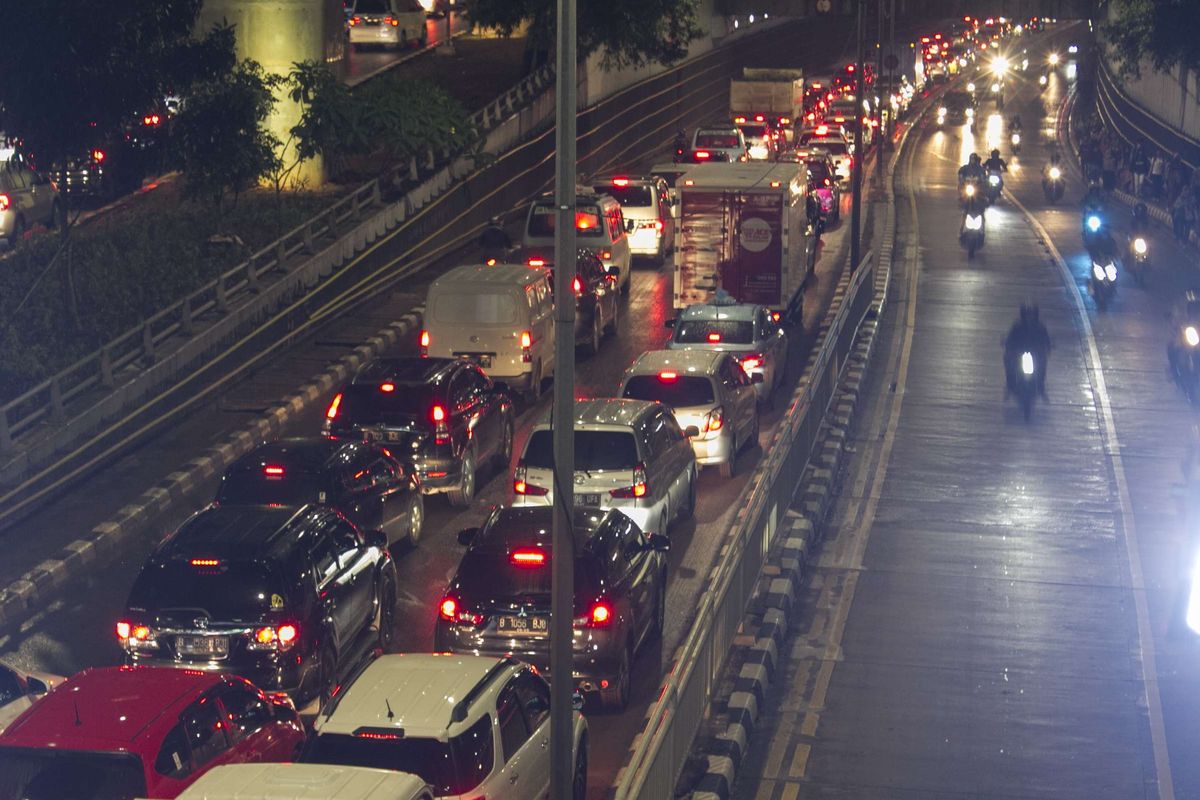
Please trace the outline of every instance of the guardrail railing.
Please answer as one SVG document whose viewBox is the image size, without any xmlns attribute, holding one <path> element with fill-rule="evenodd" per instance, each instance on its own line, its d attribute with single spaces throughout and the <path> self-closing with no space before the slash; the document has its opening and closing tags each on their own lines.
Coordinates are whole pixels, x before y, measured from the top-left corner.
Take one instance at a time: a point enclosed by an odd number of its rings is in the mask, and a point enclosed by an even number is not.
<svg viewBox="0 0 1200 800">
<path fill-rule="evenodd" d="M 617 779 L 616 800 L 657 800 L 674 796 L 676 782 L 706 711 L 773 540 L 812 453 L 819 430 L 858 331 L 874 298 L 876 269 L 873 253 L 868 252 L 853 274 L 813 366 L 795 392 L 782 424 L 743 497 L 746 504 L 736 519 L 732 540 L 726 555 L 714 569 L 708 589 L 700 598 L 695 619 L 682 645 L 677 650 L 628 763 Z"/>
<path fill-rule="evenodd" d="M 458 156 L 445 149 L 440 155 L 430 150 L 423 159 L 414 158 L 389 168 L 385 173 L 361 186 L 201 288 L 160 311 L 53 376 L 0 406 L 0 454 L 9 454 L 17 441 L 44 422 L 59 425 L 69 423 L 67 404 L 92 389 L 116 391 L 120 371 L 132 365 L 151 365 L 159 359 L 168 340 L 178 335 L 191 336 L 198 318 L 213 311 L 223 315 L 234 312 L 245 297 L 261 290 L 264 284 L 287 273 L 290 258 L 298 254 L 314 254 L 317 242 L 325 238 L 337 239 L 340 232 L 361 221 L 366 210 L 380 207 L 383 196 L 398 186 L 418 183 L 423 175 Z M 553 81 L 553 70 L 548 65 L 536 71 L 469 118 L 481 135 L 486 135 L 506 118 L 537 98 Z M 447 188 L 447 184 L 416 188 L 407 208 L 411 210 L 422 206 Z"/>
</svg>

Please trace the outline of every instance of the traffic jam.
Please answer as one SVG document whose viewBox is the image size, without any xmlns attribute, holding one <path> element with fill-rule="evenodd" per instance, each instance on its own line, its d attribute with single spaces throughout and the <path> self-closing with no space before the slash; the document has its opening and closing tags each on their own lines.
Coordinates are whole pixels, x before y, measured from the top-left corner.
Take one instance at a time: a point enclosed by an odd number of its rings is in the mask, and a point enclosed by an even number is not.
<svg viewBox="0 0 1200 800">
<path fill-rule="evenodd" d="M 266 784 L 319 787 L 324 798 L 541 798 L 549 790 L 549 679 L 549 639 L 553 453 L 548 402 L 556 346 L 574 347 L 581 363 L 599 359 L 649 323 L 630 309 L 642 288 L 661 281 L 669 307 L 646 349 L 605 376 L 607 390 L 575 394 L 574 443 L 574 798 L 588 797 L 591 736 L 660 678 L 638 673 L 643 654 L 683 612 L 669 601 L 681 529 L 729 509 L 704 505 L 704 496 L 747 476 L 798 379 L 807 290 L 833 255 L 822 235 L 839 231 L 855 164 L 909 113 L 910 105 L 1011 33 L 1012 24 L 988 19 L 920 37 L 912 65 L 892 76 L 842 63 L 817 76 L 800 70 L 747 68 L 730 82 L 728 115 L 679 134 L 658 160 L 583 180 L 576 197 L 577 254 L 572 298 L 554 296 L 554 197 L 536 197 L 520 213 L 519 230 L 494 223 L 462 262 L 430 281 L 415 342 L 364 365 L 331 395 L 318 423 L 297 435 L 262 443 L 227 468 L 210 502 L 161 539 L 145 559 L 110 630 L 121 656 L 67 678 L 0 667 L 0 800 L 234 797 Z M 447 519 L 472 508 L 481 522 L 451 532 L 458 560 L 441 592 L 409 603 L 400 570 Z M 575 303 L 575 341 L 556 343 L 552 317 L 558 302 Z M 400 652 L 415 627 L 433 631 L 429 652 Z M 482 507 L 498 491 L 506 501 Z"/>
</svg>

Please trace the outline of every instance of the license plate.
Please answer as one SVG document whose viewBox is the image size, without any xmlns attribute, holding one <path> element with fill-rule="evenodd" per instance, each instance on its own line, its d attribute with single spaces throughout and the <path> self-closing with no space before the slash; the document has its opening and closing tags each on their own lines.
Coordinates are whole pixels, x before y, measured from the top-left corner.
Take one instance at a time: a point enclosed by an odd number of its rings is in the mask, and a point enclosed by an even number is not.
<svg viewBox="0 0 1200 800">
<path fill-rule="evenodd" d="M 224 658 L 228 653 L 228 637 L 220 636 L 179 636 L 177 640 L 178 651 L 181 655 L 217 658 Z"/>
<path fill-rule="evenodd" d="M 488 368 L 492 366 L 492 356 L 487 354 L 456 353 L 455 355 L 462 359 L 475 364 L 483 368 Z"/>
<path fill-rule="evenodd" d="M 497 630 L 501 634 L 516 636 L 539 636 L 548 634 L 548 618 L 536 616 L 532 617 L 524 616 L 505 615 L 498 618 Z"/>
<path fill-rule="evenodd" d="M 600 494 L 586 494 L 576 493 L 574 496 L 575 506 L 599 506 L 600 502 Z"/>
</svg>

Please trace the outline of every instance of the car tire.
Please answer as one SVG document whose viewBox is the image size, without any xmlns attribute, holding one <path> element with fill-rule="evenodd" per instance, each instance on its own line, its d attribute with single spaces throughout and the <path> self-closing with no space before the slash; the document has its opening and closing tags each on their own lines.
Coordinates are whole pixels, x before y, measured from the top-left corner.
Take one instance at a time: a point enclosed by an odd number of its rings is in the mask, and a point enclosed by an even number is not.
<svg viewBox="0 0 1200 800">
<path fill-rule="evenodd" d="M 690 475 L 686 500 L 680 510 L 679 518 L 684 520 L 693 518 L 695 512 L 696 500 L 696 485 L 698 473 L 695 467 L 693 467 Z"/>
<path fill-rule="evenodd" d="M 572 783 L 572 800 L 586 800 L 587 792 L 587 756 L 584 750 L 586 743 L 586 739 L 581 739 L 579 747 L 580 751 L 576 758 L 575 770 Z"/>
<path fill-rule="evenodd" d="M 722 462 L 719 466 L 720 476 L 725 479 L 730 479 L 736 474 L 736 462 L 739 446 L 735 436 L 733 444 L 731 448 L 730 455 L 726 462 Z"/>
<path fill-rule="evenodd" d="M 755 409 L 754 422 L 750 437 L 748 439 L 748 446 L 752 447 L 756 447 L 760 445 L 759 441 L 761 432 L 761 417 Z"/>
<path fill-rule="evenodd" d="M 476 459 L 473 449 L 468 449 L 464 456 L 461 469 L 461 474 L 458 486 L 448 493 L 449 501 L 452 506 L 459 508 L 465 508 L 470 506 L 475 496 L 475 475 Z"/>
<path fill-rule="evenodd" d="M 318 659 L 315 694 L 319 707 L 323 708 L 332 696 L 337 677 L 336 673 L 337 663 L 336 653 L 332 645 L 327 642 L 319 652 Z"/>
<path fill-rule="evenodd" d="M 392 577 L 385 575 L 382 579 L 377 597 L 378 609 L 377 607 L 374 623 L 377 630 L 377 641 L 379 649 L 387 653 L 393 645 L 395 636 L 395 612 L 397 597 L 395 583 Z"/>
<path fill-rule="evenodd" d="M 622 711 L 626 709 L 629 703 L 629 696 L 630 676 L 632 657 L 632 649 L 628 642 L 622 652 L 616 675 L 608 688 L 601 690 L 601 703 L 607 709 L 613 711 Z"/>
<path fill-rule="evenodd" d="M 506 420 L 502 424 L 501 441 L 495 457 L 501 470 L 507 470 L 511 460 L 513 447 L 514 433 L 512 421 Z"/>
<path fill-rule="evenodd" d="M 16 249 L 23 239 L 25 230 L 25 222 L 23 217 L 18 216 L 14 222 L 14 226 L 8 237 L 8 245 L 10 249 Z"/>
<path fill-rule="evenodd" d="M 606 326 L 606 332 L 610 335 L 615 337 L 618 332 L 619 303 L 613 301 L 610 317 Z"/>
<path fill-rule="evenodd" d="M 627 296 L 630 294 L 632 281 L 632 270 L 630 269 L 627 273 L 626 281 L 621 285 L 621 295 Z"/>
<path fill-rule="evenodd" d="M 660 579 L 660 585 L 656 593 L 656 603 L 654 623 L 650 636 L 651 639 L 656 638 L 662 639 L 665 634 L 665 614 L 666 576 L 664 572 Z"/>
<path fill-rule="evenodd" d="M 406 537 L 406 544 L 411 548 L 415 548 L 420 540 L 424 519 L 424 499 L 420 492 L 413 490 L 408 516 L 408 523 Z"/>
<path fill-rule="evenodd" d="M 541 362 L 537 361 L 534 367 L 530 374 L 530 382 L 525 394 L 525 399 L 530 406 L 534 405 L 540 400 L 542 392 L 542 371 Z"/>
<path fill-rule="evenodd" d="M 603 336 L 603 325 L 601 317 L 601 313 L 598 308 L 593 315 L 590 335 L 588 340 L 585 344 L 584 349 L 588 356 L 594 356 L 598 354 Z"/>
</svg>

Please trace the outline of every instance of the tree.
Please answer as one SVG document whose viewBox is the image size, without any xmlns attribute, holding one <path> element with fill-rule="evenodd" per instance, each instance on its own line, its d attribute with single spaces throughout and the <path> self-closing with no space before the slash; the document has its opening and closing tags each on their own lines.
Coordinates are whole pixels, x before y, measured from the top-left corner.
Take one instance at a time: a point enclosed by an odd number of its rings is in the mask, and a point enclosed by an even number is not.
<svg viewBox="0 0 1200 800">
<path fill-rule="evenodd" d="M 644 65 L 650 63 L 672 64 L 687 55 L 689 44 L 702 34 L 697 17 L 698 0 L 578 0 L 578 47 L 580 60 L 598 51 L 603 52 L 603 65 L 607 68 Z M 487 27 L 496 27 L 503 35 L 509 35 L 522 25 L 529 22 L 530 46 L 536 51 L 551 51 L 555 40 L 556 0 L 475 0 L 467 9 L 473 23 Z"/>
<path fill-rule="evenodd" d="M 203 0 L 127 0 L 99 5 L 93 0 L 39 0 L 35 2 L 5 2 L 0 17 L 0 117 L 0 129 L 22 140 L 24 150 L 45 166 L 81 154 L 150 109 L 158 108 L 166 94 L 184 92 L 192 83 L 227 71 L 234 63 L 232 30 L 220 27 L 197 39 L 191 35 Z"/>
<path fill-rule="evenodd" d="M 220 215 L 225 197 L 252 187 L 279 167 L 279 140 L 264 126 L 275 105 L 274 91 L 284 79 L 265 72 L 257 62 L 245 60 L 227 75 L 195 85 L 183 105 L 175 121 L 175 135 L 178 158 L 185 177 L 187 195 L 211 199 Z"/>
<path fill-rule="evenodd" d="M 1176 66 L 1189 70 L 1200 70 L 1200 20 L 1194 0 L 1115 0 L 1117 13 L 1113 21 L 1104 25 L 1102 30 L 1107 40 L 1109 51 L 1117 60 L 1119 74 L 1126 78 L 1138 77 L 1143 61 L 1148 61 L 1156 71 L 1167 72 Z"/>
</svg>

